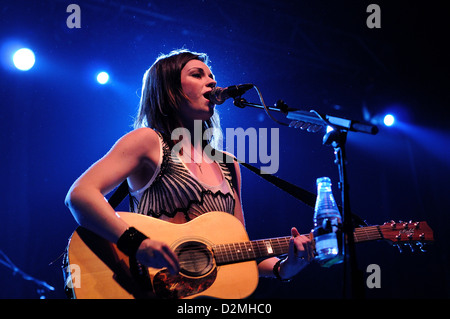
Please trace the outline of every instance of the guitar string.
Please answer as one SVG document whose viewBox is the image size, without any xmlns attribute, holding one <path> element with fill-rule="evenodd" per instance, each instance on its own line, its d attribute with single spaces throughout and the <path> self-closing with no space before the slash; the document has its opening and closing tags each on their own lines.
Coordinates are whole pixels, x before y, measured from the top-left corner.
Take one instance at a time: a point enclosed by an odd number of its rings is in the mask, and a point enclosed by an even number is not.
<svg viewBox="0 0 450 319">
<path fill-rule="evenodd" d="M 226 250 L 229 253 L 237 252 L 238 253 L 242 253 L 243 251 L 247 251 L 248 246 L 257 246 L 257 248 L 262 247 L 266 250 L 267 246 L 266 246 L 268 242 L 272 248 L 283 248 L 289 243 L 291 236 L 285 236 L 287 237 L 282 237 L 266 239 L 257 240 L 241 242 L 227 243 L 212 245 L 211 247 L 213 250 L 222 249 Z M 375 238 L 379 238 L 381 235 L 378 229 L 376 229 L 376 226 L 371 226 L 375 229 L 365 229 L 370 227 L 370 226 L 363 229 L 356 229 L 353 235 L 359 236 Z M 189 250 L 191 251 L 203 251 L 206 249 L 203 247 L 195 248 Z M 283 240 L 284 242 L 279 243 Z"/>
<path fill-rule="evenodd" d="M 233 243 L 227 243 L 214 245 L 211 247 L 215 254 L 247 254 L 248 252 L 257 250 L 262 251 L 260 250 L 266 251 L 268 247 L 266 243 L 271 240 L 262 240 L 261 242 L 257 241 L 253 241 Z M 289 243 L 289 239 L 287 238 L 284 243 L 271 242 L 270 245 L 273 250 L 282 249 L 287 248 Z M 204 252 L 206 248 L 193 248 L 188 251 L 192 252 Z"/>
<path fill-rule="evenodd" d="M 256 258 L 261 255 L 276 255 L 283 254 L 288 245 L 290 237 L 279 237 L 270 239 L 242 242 L 218 244 L 213 246 L 212 249 L 216 258 L 231 260 L 240 259 Z M 355 237 L 362 240 L 362 237 L 369 239 L 379 239 L 381 235 L 377 226 L 370 226 L 364 228 L 355 230 Z M 194 256 L 187 261 L 183 261 L 183 263 L 193 263 L 197 262 Z M 199 248 L 197 249 L 191 249 L 190 252 L 204 251 L 204 248 Z M 267 243 L 269 243 L 273 252 L 272 253 L 268 253 Z M 284 243 L 280 243 L 279 240 L 284 241 Z M 277 252 L 280 248 L 282 252 Z"/>
<path fill-rule="evenodd" d="M 267 250 L 267 243 L 269 243 L 272 249 L 284 248 L 289 243 L 290 237 L 281 237 L 277 238 L 249 241 L 244 242 L 226 243 L 213 245 L 211 248 L 216 252 L 229 254 L 238 253 L 240 254 L 249 251 L 248 246 L 255 247 L 259 249 L 262 247 L 263 250 Z M 380 238 L 381 234 L 379 233 L 378 229 L 371 229 L 367 230 L 355 230 L 354 235 L 360 237 L 369 237 L 375 239 Z M 205 248 L 202 247 L 198 248 L 189 249 L 193 252 L 200 251 L 204 251 Z M 285 242 L 280 243 L 280 240 Z"/>
<path fill-rule="evenodd" d="M 223 244 L 215 245 L 214 253 L 214 257 L 220 261 L 218 262 L 224 262 L 244 260 L 253 260 L 263 256 L 275 256 L 280 255 L 286 253 L 286 249 L 289 244 L 282 244 L 272 243 L 271 246 L 273 250 L 273 253 L 267 253 L 267 247 L 264 242 L 261 242 L 253 244 L 252 242 L 245 242 L 251 244 L 255 249 L 244 247 L 243 249 L 239 249 L 230 246 L 234 244 Z M 383 238 L 379 231 L 374 231 L 368 232 L 364 231 L 355 234 L 355 239 L 363 241 L 364 240 L 375 240 Z M 198 263 L 198 259 L 193 257 L 181 262 L 184 265 L 191 263 Z M 279 252 L 276 251 L 281 248 L 282 250 Z M 224 247 L 219 248 L 219 245 Z M 245 245 L 245 243 L 240 243 Z"/>
<path fill-rule="evenodd" d="M 282 238 L 287 242 L 283 243 L 271 243 L 272 253 L 268 253 L 266 244 L 267 240 L 263 240 L 260 242 L 249 242 L 231 243 L 215 245 L 213 246 L 214 256 L 219 263 L 224 262 L 253 260 L 263 256 L 277 256 L 285 253 L 289 243 L 289 238 Z M 191 256 L 181 261 L 179 265 L 187 267 L 201 263 L 201 259 L 195 256 Z M 368 240 L 380 239 L 380 235 L 378 231 L 373 231 L 369 232 L 363 231 L 361 236 Z M 193 249 L 190 251 L 204 251 L 204 249 Z M 244 245 L 244 247 L 235 248 L 239 243 L 239 246 Z M 247 248 L 249 243 L 253 248 Z M 356 237 L 362 237 L 356 234 Z M 282 251 L 276 251 L 280 249 Z"/>
<path fill-rule="evenodd" d="M 219 244 L 213 245 L 212 248 L 216 253 L 235 254 L 237 253 L 241 254 L 248 251 L 248 246 L 255 246 L 259 249 L 262 247 L 263 250 L 267 250 L 267 243 L 269 243 L 272 249 L 285 248 L 289 241 L 291 237 L 281 237 L 277 238 L 259 240 L 242 242 L 240 242 Z M 378 229 L 369 229 L 367 230 L 355 230 L 354 235 L 360 237 L 368 237 L 375 239 L 380 238 L 380 234 Z M 189 251 L 200 251 L 204 250 L 204 248 L 194 248 Z M 286 241 L 281 243 L 280 244 L 279 240 Z"/>
<path fill-rule="evenodd" d="M 245 253 L 241 251 L 229 251 L 215 252 L 214 255 L 217 263 L 226 262 L 239 261 L 252 260 L 256 259 L 262 256 L 268 256 L 272 255 L 274 256 L 282 254 L 286 252 L 284 250 L 278 253 L 276 251 L 274 248 L 274 252 L 270 254 L 262 253 L 264 254 L 259 253 L 255 253 L 255 249 L 250 252 L 246 251 Z M 197 264 L 201 263 L 202 258 L 197 256 L 190 256 L 188 257 L 182 257 L 186 259 L 184 259 L 179 262 L 181 266 L 188 266 Z M 260 250 L 259 248 L 256 250 Z"/>
<path fill-rule="evenodd" d="M 255 258 L 256 254 L 266 255 L 267 248 L 267 242 L 269 242 L 271 247 L 274 252 L 281 249 L 283 251 L 285 251 L 288 246 L 289 242 L 289 237 L 283 237 L 279 238 L 275 238 L 273 239 L 242 242 L 232 243 L 228 243 L 213 245 L 212 248 L 214 255 L 222 257 L 233 257 L 244 256 Z M 191 252 L 205 252 L 205 248 L 201 247 L 199 248 L 195 248 L 188 250 Z M 280 243 L 280 240 L 285 241 Z M 279 252 L 281 254 L 284 252 Z"/>
<path fill-rule="evenodd" d="M 225 262 L 245 260 L 253 260 L 261 256 L 278 255 L 285 253 L 288 246 L 289 237 L 273 239 L 271 240 L 285 240 L 285 243 L 272 243 L 271 245 L 274 252 L 268 254 L 265 242 L 269 240 L 253 241 L 235 243 L 219 244 L 213 246 L 214 256 L 218 262 Z M 198 264 L 200 258 L 193 256 L 191 256 L 180 262 L 181 265 L 189 265 Z M 205 251 L 204 248 L 198 248 L 197 249 L 193 249 L 190 251 Z M 248 244 L 249 244 L 254 248 L 248 249 Z M 282 251 L 277 252 L 280 248 Z M 236 248 L 237 244 L 240 248 Z M 246 247 L 241 247 L 243 245 Z"/>
<path fill-rule="evenodd" d="M 223 254 L 227 255 L 232 254 L 248 254 L 253 251 L 254 253 L 254 249 L 248 249 L 249 245 L 260 250 L 267 251 L 267 244 L 268 242 L 273 250 L 282 249 L 286 248 L 286 246 L 289 243 L 290 237 L 281 237 L 277 238 L 244 242 L 228 243 L 213 245 L 212 248 L 216 254 Z M 355 236 L 360 237 L 365 237 L 373 239 L 381 238 L 377 229 L 372 230 L 355 231 Z M 189 250 L 194 252 L 204 250 L 204 248 L 194 249 Z M 278 242 L 281 240 L 286 241 L 283 243 Z"/>
<path fill-rule="evenodd" d="M 290 237 L 280 237 L 278 238 L 251 241 L 232 243 L 228 243 L 213 245 L 212 248 L 214 257 L 228 261 L 255 259 L 261 256 L 274 255 L 279 255 L 284 253 L 289 243 Z M 378 226 L 367 226 L 369 227 L 358 228 L 354 230 L 354 235 L 357 240 L 374 240 L 383 238 L 382 231 Z M 181 264 L 185 265 L 198 263 L 198 258 L 192 257 L 182 261 Z M 269 243 L 273 252 L 268 254 L 268 248 L 267 243 Z M 199 248 L 197 249 L 193 249 L 190 251 L 204 251 L 204 248 Z M 280 252 L 275 252 L 279 249 L 283 250 Z M 280 243 L 280 240 L 285 242 Z"/>
</svg>

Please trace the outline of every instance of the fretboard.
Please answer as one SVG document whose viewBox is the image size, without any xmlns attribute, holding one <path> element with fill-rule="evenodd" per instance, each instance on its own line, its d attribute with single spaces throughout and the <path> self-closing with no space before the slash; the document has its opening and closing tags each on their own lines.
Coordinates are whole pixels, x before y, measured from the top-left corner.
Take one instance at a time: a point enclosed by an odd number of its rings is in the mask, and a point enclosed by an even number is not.
<svg viewBox="0 0 450 319">
<path fill-rule="evenodd" d="M 214 245 L 213 247 L 216 263 L 219 265 L 255 260 L 259 258 L 277 256 L 289 253 L 288 252 L 290 237 L 283 237 L 266 239 L 243 242 Z M 368 226 L 368 227 L 355 228 L 354 235 L 355 242 L 360 242 L 378 240 L 384 238 L 378 226 Z"/>
<path fill-rule="evenodd" d="M 241 262 L 266 257 L 276 256 L 288 253 L 290 237 L 281 237 L 279 238 L 275 238 L 258 240 L 245 242 L 221 244 L 213 246 L 214 253 L 217 265 Z"/>
<path fill-rule="evenodd" d="M 381 231 L 379 226 L 366 226 L 368 227 L 364 227 L 356 228 L 354 232 L 354 238 L 355 242 L 362 242 L 383 239 L 383 235 Z"/>
</svg>

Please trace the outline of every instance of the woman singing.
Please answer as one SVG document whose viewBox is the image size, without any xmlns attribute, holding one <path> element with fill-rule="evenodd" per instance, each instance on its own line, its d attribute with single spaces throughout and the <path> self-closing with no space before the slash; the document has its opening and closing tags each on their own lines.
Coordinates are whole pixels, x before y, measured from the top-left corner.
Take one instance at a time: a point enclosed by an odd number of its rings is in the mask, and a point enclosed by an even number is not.
<svg viewBox="0 0 450 319">
<path fill-rule="evenodd" d="M 143 265 L 155 268 L 167 268 L 173 275 L 181 271 L 177 257 L 167 244 L 139 232 L 139 226 L 131 227 L 115 213 L 104 197 L 126 179 L 128 183 L 131 211 L 175 223 L 185 223 L 203 214 L 216 211 L 223 211 L 234 216 L 245 226 L 240 193 L 240 170 L 237 161 L 228 166 L 209 157 L 204 148 L 214 146 L 216 136 L 212 134 L 205 139 L 194 139 L 194 126 L 200 124 L 202 132 L 215 132 L 220 129 L 217 115 L 214 110 L 215 106 L 208 98 L 211 91 L 217 84 L 208 65 L 207 55 L 183 50 L 179 50 L 159 57 L 144 75 L 139 111 L 135 123 L 135 129 L 119 139 L 107 154 L 95 163 L 74 182 L 66 196 L 66 204 L 79 224 L 117 245 L 127 255 L 135 257 Z M 292 236 L 287 257 L 283 259 L 272 257 L 258 263 L 259 276 L 277 278 L 283 280 L 291 278 L 308 264 L 312 249 L 310 239 L 299 234 L 296 228 L 291 228 Z M 171 151 L 181 140 L 173 131 L 180 128 L 191 133 L 191 141 L 183 140 L 182 154 Z"/>
</svg>

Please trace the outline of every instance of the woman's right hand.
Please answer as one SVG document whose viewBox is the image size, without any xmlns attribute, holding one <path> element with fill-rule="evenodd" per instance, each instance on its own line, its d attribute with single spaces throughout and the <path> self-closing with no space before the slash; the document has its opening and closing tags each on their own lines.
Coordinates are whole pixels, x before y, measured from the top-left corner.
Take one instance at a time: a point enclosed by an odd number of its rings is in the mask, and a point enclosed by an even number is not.
<svg viewBox="0 0 450 319">
<path fill-rule="evenodd" d="M 174 275 L 178 273 L 180 269 L 180 267 L 178 259 L 174 252 L 165 244 L 166 243 L 150 239 L 145 239 L 140 245 L 136 254 L 137 260 L 142 264 L 148 267 L 157 268 L 162 268 L 166 267 L 171 274 Z"/>
</svg>

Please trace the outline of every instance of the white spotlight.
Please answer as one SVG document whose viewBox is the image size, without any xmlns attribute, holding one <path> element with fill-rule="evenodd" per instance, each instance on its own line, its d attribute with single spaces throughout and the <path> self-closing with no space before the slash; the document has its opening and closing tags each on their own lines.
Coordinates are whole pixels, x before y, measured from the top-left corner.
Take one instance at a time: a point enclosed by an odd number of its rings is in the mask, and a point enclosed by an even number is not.
<svg viewBox="0 0 450 319">
<path fill-rule="evenodd" d="M 97 81 L 101 84 L 105 84 L 109 81 L 109 77 L 108 73 L 103 71 L 103 72 L 98 73 L 97 77 Z"/>
<path fill-rule="evenodd" d="M 35 63 L 35 56 L 32 50 L 31 50 L 27 48 L 23 48 L 16 51 L 13 56 L 13 62 L 16 68 L 23 71 L 27 71 L 33 67 Z"/>
<path fill-rule="evenodd" d="M 383 122 L 386 126 L 392 126 L 394 124 L 395 120 L 394 116 L 390 114 L 388 114 L 384 117 Z"/>
</svg>

